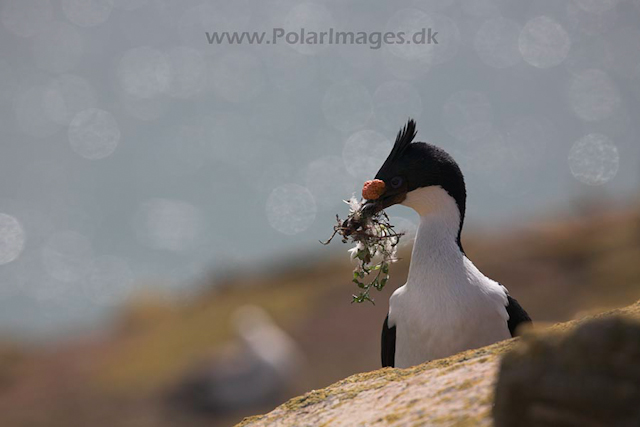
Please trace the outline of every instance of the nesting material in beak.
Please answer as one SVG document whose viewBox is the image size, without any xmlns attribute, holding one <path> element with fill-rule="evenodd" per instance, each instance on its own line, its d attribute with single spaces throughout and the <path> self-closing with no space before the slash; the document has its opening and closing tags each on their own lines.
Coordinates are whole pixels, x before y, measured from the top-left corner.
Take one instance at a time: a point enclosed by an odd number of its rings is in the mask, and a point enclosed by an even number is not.
<svg viewBox="0 0 640 427">
<path fill-rule="evenodd" d="M 373 179 L 375 180 L 370 180 L 365 182 L 362 190 L 362 198 L 369 200 L 376 200 L 384 194 L 385 190 L 385 185 L 384 181 L 377 179 Z"/>
</svg>

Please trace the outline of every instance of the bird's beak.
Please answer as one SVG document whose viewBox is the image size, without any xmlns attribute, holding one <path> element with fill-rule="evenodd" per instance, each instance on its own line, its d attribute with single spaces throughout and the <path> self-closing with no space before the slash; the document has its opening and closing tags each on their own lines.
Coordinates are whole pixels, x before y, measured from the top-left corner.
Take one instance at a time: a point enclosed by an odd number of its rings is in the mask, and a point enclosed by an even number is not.
<svg viewBox="0 0 640 427">
<path fill-rule="evenodd" d="M 363 212 L 368 215 L 372 215 L 381 211 L 388 207 L 394 205 L 403 201 L 406 196 L 406 192 L 403 191 L 399 192 L 390 191 L 383 181 L 376 179 L 377 180 L 367 181 L 364 185 L 362 193 L 363 197 L 366 200 L 362 208 Z"/>
<path fill-rule="evenodd" d="M 374 200 L 366 200 L 362 208 L 363 212 L 369 215 L 372 215 L 381 211 L 389 207 L 402 202 L 406 198 L 406 193 L 401 193 L 395 194 L 386 195 Z"/>
</svg>

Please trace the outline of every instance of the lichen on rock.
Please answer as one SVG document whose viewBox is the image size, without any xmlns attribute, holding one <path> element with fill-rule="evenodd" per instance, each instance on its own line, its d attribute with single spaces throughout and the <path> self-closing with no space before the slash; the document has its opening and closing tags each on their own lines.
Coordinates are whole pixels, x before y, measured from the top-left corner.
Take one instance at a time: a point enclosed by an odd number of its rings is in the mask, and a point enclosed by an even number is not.
<svg viewBox="0 0 640 427">
<path fill-rule="evenodd" d="M 592 319 L 606 319 L 610 317 L 629 316 L 640 318 L 640 302 L 631 306 L 575 321 L 558 324 L 543 332 L 535 332 L 521 344 L 518 338 L 503 341 L 490 346 L 457 354 L 448 358 L 431 361 L 408 369 L 387 368 L 354 375 L 320 390 L 315 390 L 290 400 L 267 414 L 246 418 L 237 427 L 278 426 L 402 426 L 424 425 L 463 426 L 493 426 L 492 410 L 495 390 L 502 357 L 506 353 L 517 355 L 529 348 L 537 349 L 536 345 L 529 347 L 536 340 L 560 340 L 579 326 Z M 578 328 L 575 334 L 577 341 L 592 333 L 590 329 Z M 601 338 L 607 337 L 607 327 L 597 331 Z M 632 360 L 639 354 L 631 352 Z M 514 360 L 511 354 L 504 360 Z M 615 364 L 617 359 L 611 359 L 610 365 Z M 611 330 L 618 330 L 615 323 Z M 556 356 L 561 360 L 563 356 Z"/>
</svg>

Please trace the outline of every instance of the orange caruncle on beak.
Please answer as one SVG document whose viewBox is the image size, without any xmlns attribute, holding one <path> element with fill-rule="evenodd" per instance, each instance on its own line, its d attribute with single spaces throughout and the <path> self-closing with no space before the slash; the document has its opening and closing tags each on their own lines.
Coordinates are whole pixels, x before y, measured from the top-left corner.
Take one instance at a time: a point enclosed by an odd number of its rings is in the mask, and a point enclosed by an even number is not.
<svg viewBox="0 0 640 427">
<path fill-rule="evenodd" d="M 385 191 L 385 185 L 384 181 L 377 179 L 373 179 L 375 180 L 370 180 L 365 182 L 362 190 L 362 198 L 370 200 L 375 200 L 379 198 Z"/>
</svg>

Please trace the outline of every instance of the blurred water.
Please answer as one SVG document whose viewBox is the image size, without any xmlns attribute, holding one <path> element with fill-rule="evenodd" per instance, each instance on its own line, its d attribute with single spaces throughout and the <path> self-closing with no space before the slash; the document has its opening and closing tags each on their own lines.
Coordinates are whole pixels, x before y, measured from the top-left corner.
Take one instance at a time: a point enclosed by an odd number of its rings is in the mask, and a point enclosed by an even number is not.
<svg viewBox="0 0 640 427">
<path fill-rule="evenodd" d="M 377 171 L 400 127 L 410 115 L 418 121 L 418 138 L 443 146 L 457 158 L 467 176 L 469 197 L 468 223 L 519 222 L 522 216 L 562 209 L 575 198 L 601 191 L 623 198 L 636 193 L 639 178 L 638 105 L 640 98 L 640 3 L 636 1 L 600 1 L 404 0 L 395 3 L 358 0 L 340 2 L 153 0 L 6 0 L 0 4 L 0 287 L 0 325 L 33 337 L 94 324 L 144 282 L 185 293 L 190 280 L 220 266 L 246 265 L 303 250 L 324 250 L 315 245 L 331 231 L 335 213 L 346 214 L 343 202 Z M 271 31 L 275 26 L 297 31 L 415 31 L 427 26 L 438 32 L 438 45 L 287 45 L 209 45 L 204 31 Z M 397 207 L 389 211 L 409 231 L 416 222 L 412 212 Z"/>
</svg>

